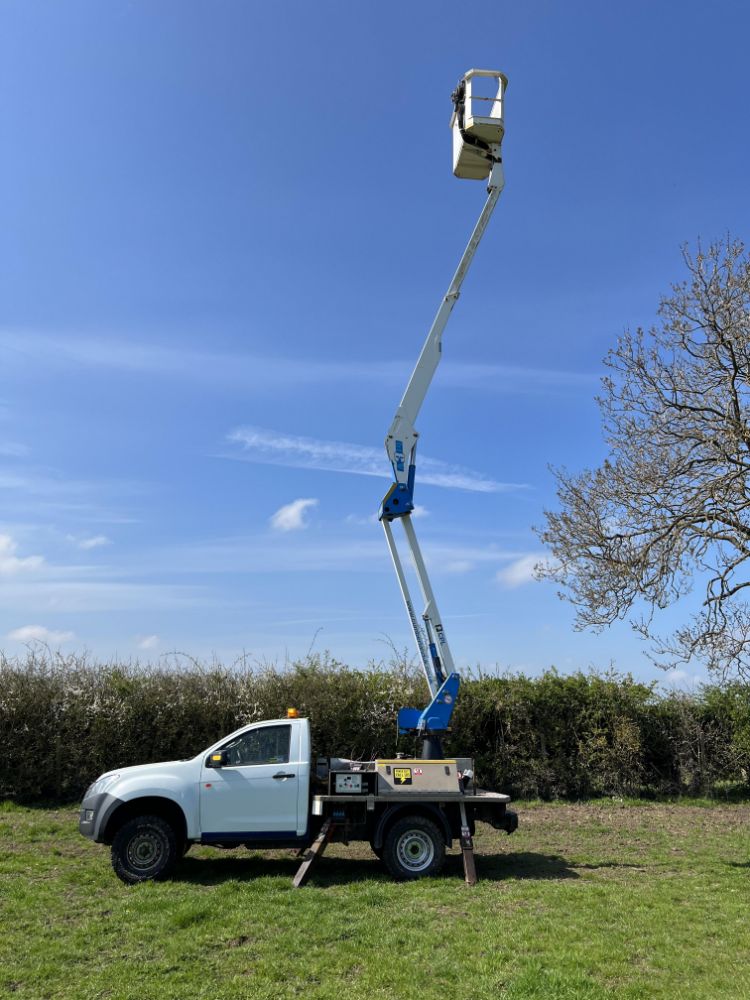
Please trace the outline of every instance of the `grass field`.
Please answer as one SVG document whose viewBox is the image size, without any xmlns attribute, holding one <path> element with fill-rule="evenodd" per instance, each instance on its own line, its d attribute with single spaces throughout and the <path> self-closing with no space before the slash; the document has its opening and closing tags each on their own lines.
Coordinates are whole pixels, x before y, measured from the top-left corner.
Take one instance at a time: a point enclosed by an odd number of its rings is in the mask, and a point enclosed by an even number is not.
<svg viewBox="0 0 750 1000">
<path fill-rule="evenodd" d="M 462 998 L 699 998 L 750 997 L 750 807 L 744 805 L 608 803 L 574 805 L 518 804 L 521 827 L 510 839 L 481 825 L 476 842 L 481 883 L 472 889 L 462 883 L 460 858 L 454 851 L 441 877 L 410 884 L 391 883 L 367 847 L 332 845 L 307 888 L 292 891 L 289 881 L 297 865 L 291 852 L 251 853 L 195 848 L 185 858 L 174 881 L 127 888 L 113 877 L 107 849 L 87 842 L 77 834 L 77 811 L 0 806 L 0 995 L 30 998 L 109 998 L 113 1000 L 258 998 Z"/>
</svg>

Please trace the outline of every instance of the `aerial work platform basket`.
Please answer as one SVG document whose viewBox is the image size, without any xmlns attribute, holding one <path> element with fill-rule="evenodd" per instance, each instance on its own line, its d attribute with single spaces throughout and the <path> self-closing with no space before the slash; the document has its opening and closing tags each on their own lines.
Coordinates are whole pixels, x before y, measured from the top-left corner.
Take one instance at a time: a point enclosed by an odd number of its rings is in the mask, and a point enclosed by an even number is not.
<svg viewBox="0 0 750 1000">
<path fill-rule="evenodd" d="M 503 106 L 507 77 L 499 71 L 472 69 L 465 74 L 452 96 L 454 107 L 451 123 L 453 134 L 453 171 L 456 177 L 483 180 L 489 176 L 494 161 L 498 156 L 504 133 Z"/>
</svg>

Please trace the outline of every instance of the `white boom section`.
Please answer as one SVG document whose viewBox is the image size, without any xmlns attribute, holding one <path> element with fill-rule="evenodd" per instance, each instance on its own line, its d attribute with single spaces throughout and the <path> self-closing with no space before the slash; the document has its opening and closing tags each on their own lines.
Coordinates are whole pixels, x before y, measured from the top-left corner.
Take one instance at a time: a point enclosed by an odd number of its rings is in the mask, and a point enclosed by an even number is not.
<svg viewBox="0 0 750 1000">
<path fill-rule="evenodd" d="M 493 146 L 492 152 L 496 158 L 491 170 L 488 186 L 488 197 L 445 296 L 439 308 L 386 438 L 386 449 L 392 465 L 396 482 L 407 486 L 410 497 L 414 477 L 409 468 L 415 466 L 418 435 L 414 424 L 441 358 L 442 335 L 460 292 L 461 286 L 504 186 L 503 168 L 498 155 L 500 146 Z M 454 672 L 454 663 L 425 563 L 417 539 L 409 511 L 397 517 L 402 523 L 425 605 L 422 614 L 423 628 L 416 615 L 390 521 L 397 518 L 382 516 L 382 524 L 429 688 L 433 698 L 449 674 Z"/>
<path fill-rule="evenodd" d="M 393 467 L 396 482 L 407 484 L 409 466 L 414 464 L 414 456 L 418 435 L 414 425 L 441 358 L 443 333 L 459 295 L 463 282 L 504 186 L 504 175 L 502 162 L 498 161 L 493 164 L 488 183 L 488 197 L 451 282 L 430 328 L 420 355 L 388 432 L 385 443 L 387 453 Z M 497 156 L 499 147 L 491 147 Z M 397 451 L 397 441 L 401 444 Z"/>
<path fill-rule="evenodd" d="M 390 523 L 383 518 L 382 524 L 418 649 L 423 668 L 433 698 L 448 675 L 454 672 L 454 664 L 427 571 L 411 520 L 411 515 L 407 514 L 401 518 L 425 605 L 422 615 L 424 631 L 417 618 Z"/>
</svg>

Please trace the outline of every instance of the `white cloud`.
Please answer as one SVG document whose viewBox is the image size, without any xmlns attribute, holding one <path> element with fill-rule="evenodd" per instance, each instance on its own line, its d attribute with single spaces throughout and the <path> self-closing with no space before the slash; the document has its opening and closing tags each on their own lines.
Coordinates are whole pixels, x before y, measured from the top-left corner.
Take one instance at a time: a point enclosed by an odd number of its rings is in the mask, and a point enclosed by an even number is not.
<svg viewBox="0 0 750 1000">
<path fill-rule="evenodd" d="M 272 515 L 269 522 L 275 530 L 286 532 L 303 529 L 307 526 L 306 513 L 318 504 L 318 500 L 314 498 L 301 498 L 283 506 Z"/>
<path fill-rule="evenodd" d="M 83 550 L 91 550 L 100 547 L 110 545 L 112 541 L 106 536 L 102 534 L 76 541 L 78 547 Z"/>
<path fill-rule="evenodd" d="M 244 458 L 249 461 L 285 466 L 372 476 L 383 479 L 389 475 L 388 461 L 383 450 L 368 446 L 309 438 L 256 427 L 242 427 L 228 434 L 228 441 L 242 446 Z M 523 484 L 497 482 L 475 471 L 424 456 L 420 457 L 418 474 L 420 483 L 483 493 L 497 493 L 526 488 Z"/>
<path fill-rule="evenodd" d="M 0 534 L 0 574 L 9 576 L 25 570 L 32 570 L 41 566 L 44 561 L 42 556 L 34 555 L 20 558 L 15 555 L 18 546 L 11 536 L 6 534 Z"/>
<path fill-rule="evenodd" d="M 423 505 L 415 504 L 411 515 L 415 518 L 421 518 L 429 516 L 429 510 L 425 507 Z"/>
<path fill-rule="evenodd" d="M 7 634 L 7 639 L 22 642 L 38 641 L 53 644 L 61 644 L 70 641 L 75 638 L 75 634 L 71 631 L 60 631 L 52 630 L 40 625 L 26 625 L 13 630 Z"/>
<path fill-rule="evenodd" d="M 683 690 L 692 690 L 706 683 L 707 678 L 697 673 L 692 673 L 678 668 L 674 668 L 667 671 L 663 682 L 665 685 Z"/>
<path fill-rule="evenodd" d="M 666 677 L 666 683 L 680 683 L 688 678 L 688 673 L 681 669 L 676 668 L 669 671 Z"/>
<path fill-rule="evenodd" d="M 515 588 L 534 581 L 534 567 L 544 561 L 544 557 L 539 554 L 527 554 L 515 560 L 498 571 L 496 577 L 497 581 L 509 588 Z"/>
<path fill-rule="evenodd" d="M 152 650 L 159 646 L 160 640 L 159 636 L 155 634 L 145 635 L 137 637 L 137 647 L 141 650 Z"/>
</svg>

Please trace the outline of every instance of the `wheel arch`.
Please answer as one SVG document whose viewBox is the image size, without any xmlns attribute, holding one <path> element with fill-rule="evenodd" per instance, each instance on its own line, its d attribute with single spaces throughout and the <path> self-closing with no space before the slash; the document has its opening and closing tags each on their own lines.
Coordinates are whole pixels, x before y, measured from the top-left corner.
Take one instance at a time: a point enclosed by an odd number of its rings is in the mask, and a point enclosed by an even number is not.
<svg viewBox="0 0 750 1000">
<path fill-rule="evenodd" d="M 372 837 L 372 846 L 376 849 L 382 848 L 388 828 L 399 819 L 410 816 L 420 816 L 430 819 L 437 824 L 443 834 L 447 849 L 452 847 L 452 835 L 450 823 L 443 810 L 433 803 L 403 803 L 389 806 L 378 819 Z"/>
<path fill-rule="evenodd" d="M 117 803 L 110 813 L 106 816 L 102 826 L 99 841 L 107 844 L 111 844 L 118 830 L 127 821 L 141 815 L 156 815 L 170 823 L 179 842 L 184 844 L 187 839 L 187 823 L 185 815 L 180 805 L 168 798 L 159 796 L 148 796 Z"/>
</svg>

